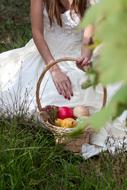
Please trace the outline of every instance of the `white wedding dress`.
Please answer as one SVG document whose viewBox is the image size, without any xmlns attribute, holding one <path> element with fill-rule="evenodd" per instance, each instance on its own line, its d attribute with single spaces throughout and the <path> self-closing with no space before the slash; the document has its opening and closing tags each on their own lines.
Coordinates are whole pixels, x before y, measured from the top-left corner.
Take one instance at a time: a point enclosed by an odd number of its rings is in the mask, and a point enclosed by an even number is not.
<svg viewBox="0 0 127 190">
<path fill-rule="evenodd" d="M 45 66 L 43 59 L 40 55 L 34 43 L 32 38 L 26 45 L 26 46 L 21 48 L 8 51 L 0 54 L 0 113 L 16 114 L 20 112 L 27 112 L 31 114 L 37 110 L 36 99 L 35 94 L 37 81 Z M 41 86 L 41 95 L 40 95 L 43 106 L 49 105 L 66 106 L 64 105 L 73 107 L 77 105 L 82 105 L 91 106 L 98 110 L 101 108 L 103 100 L 103 94 L 102 85 L 97 85 L 96 91 L 91 87 L 86 90 L 81 89 L 81 85 L 87 78 L 84 72 L 77 68 L 75 64 L 70 62 L 66 62 L 60 65 L 62 71 L 66 73 L 69 77 L 72 83 L 73 92 L 74 96 L 70 100 L 66 100 L 63 96 L 59 95 L 54 84 L 51 76 L 49 71 L 45 76 Z M 51 28 L 46 10 L 44 10 L 44 31 L 45 39 L 55 59 L 64 57 L 68 56 L 77 58 L 80 54 L 83 34 L 78 28 L 80 20 L 77 14 L 73 14 L 71 18 L 70 14 L 70 10 L 67 11 L 61 15 L 63 24 L 63 27 L 59 27 L 55 22 Z M 102 134 L 101 137 L 96 135 L 93 139 L 93 144 L 101 145 L 101 148 L 105 147 L 105 141 L 108 137 L 108 133 Z M 94 147 L 84 145 L 82 149 L 82 154 L 86 157 L 90 157 L 98 152 Z"/>
<path fill-rule="evenodd" d="M 30 112 L 36 109 L 35 93 L 37 81 L 45 66 L 45 64 L 34 43 L 32 38 L 24 47 L 5 52 L 0 55 L 0 109 L 6 110 L 6 108 L 12 111 L 12 113 L 16 113 L 22 109 L 28 109 Z M 59 95 L 53 82 L 49 71 L 45 76 L 41 86 L 41 98 L 43 106 L 50 105 L 67 106 L 86 105 L 93 106 L 98 109 L 102 106 L 103 93 L 101 85 L 97 86 L 96 94 L 92 87 L 87 90 L 82 90 L 81 85 L 86 79 L 85 73 L 76 67 L 76 63 L 66 62 L 60 65 L 62 71 L 66 73 L 69 77 L 72 83 L 73 91 L 74 95 L 70 100 L 66 100 L 63 96 Z M 63 23 L 63 27 L 59 27 L 55 22 L 51 28 L 46 10 L 44 10 L 44 17 L 45 39 L 49 47 L 52 54 L 55 59 L 66 57 L 74 57 L 76 58 L 80 56 L 83 33 L 78 29 L 78 26 L 80 21 L 78 15 L 73 13 L 73 19 L 70 15 L 70 11 L 66 11 L 65 13 L 61 15 Z"/>
</svg>

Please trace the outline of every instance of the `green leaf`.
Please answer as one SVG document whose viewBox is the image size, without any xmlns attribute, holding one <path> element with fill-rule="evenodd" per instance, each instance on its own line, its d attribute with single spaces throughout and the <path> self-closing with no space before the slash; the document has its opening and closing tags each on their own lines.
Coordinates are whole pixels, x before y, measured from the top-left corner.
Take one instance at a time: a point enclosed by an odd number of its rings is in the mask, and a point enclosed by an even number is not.
<svg viewBox="0 0 127 190">
<path fill-rule="evenodd" d="M 105 44 L 103 48 L 102 53 L 100 57 L 99 64 L 97 65 L 100 74 L 99 81 L 104 84 L 107 84 L 116 82 L 123 81 L 127 82 L 127 76 L 126 72 L 127 68 L 127 57 L 126 48 L 122 46 L 121 47 L 121 48 L 115 44 L 111 45 L 112 44 Z"/>
<path fill-rule="evenodd" d="M 84 117 L 80 118 L 76 127 L 76 129 L 75 127 L 73 131 L 70 135 L 72 138 L 81 134 L 84 130 L 84 129 L 88 127 L 89 123 L 89 118 Z"/>
<path fill-rule="evenodd" d="M 123 86 L 116 93 L 109 104 L 102 110 L 91 117 L 91 122 L 94 127 L 97 128 L 103 127 L 111 118 L 115 119 L 117 117 L 127 108 L 127 73 L 126 75 L 127 67 L 127 23 L 127 0 L 102 0 L 96 5 L 91 7 L 87 12 L 82 23 L 81 22 L 81 27 L 83 28 L 92 23 L 95 25 L 95 29 L 94 41 L 98 40 L 102 42 L 103 48 L 100 55 L 98 59 L 94 61 L 98 64 L 93 65 L 95 70 L 97 74 L 95 78 L 92 80 L 91 84 L 96 84 L 101 83 L 104 85 L 110 84 L 118 82 L 122 82 Z"/>
<path fill-rule="evenodd" d="M 117 92 L 113 97 L 109 104 L 105 107 L 99 112 L 98 112 L 95 114 L 90 118 L 90 122 L 93 127 L 97 129 L 99 129 L 104 126 L 107 122 L 113 118 L 114 119 L 119 116 L 120 116 L 121 113 L 126 109 L 127 109 L 127 85 L 123 85 Z"/>
</svg>

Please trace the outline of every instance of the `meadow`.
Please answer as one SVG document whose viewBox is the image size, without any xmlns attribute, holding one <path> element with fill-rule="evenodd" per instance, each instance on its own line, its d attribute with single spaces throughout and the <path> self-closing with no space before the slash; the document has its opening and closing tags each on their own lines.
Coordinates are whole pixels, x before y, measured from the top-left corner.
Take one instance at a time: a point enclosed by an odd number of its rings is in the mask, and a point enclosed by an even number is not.
<svg viewBox="0 0 127 190">
<path fill-rule="evenodd" d="M 107 152 L 102 153 L 98 156 L 92 158 L 88 160 L 84 160 L 81 156 L 75 155 L 69 151 L 65 151 L 63 146 L 55 145 L 55 141 L 53 135 L 48 131 L 44 129 L 41 123 L 35 121 L 33 117 L 28 118 L 23 115 L 18 115 L 12 118 L 3 116 L 0 117 L 0 190 L 127 190 L 127 154 L 124 152 L 112 156 Z M 31 38 L 31 30 L 29 14 L 29 1 L 27 0 L 18 1 L 12 0 L 1 0 L 0 9 L 0 52 L 6 51 L 15 48 L 19 48 L 25 45 Z"/>
</svg>

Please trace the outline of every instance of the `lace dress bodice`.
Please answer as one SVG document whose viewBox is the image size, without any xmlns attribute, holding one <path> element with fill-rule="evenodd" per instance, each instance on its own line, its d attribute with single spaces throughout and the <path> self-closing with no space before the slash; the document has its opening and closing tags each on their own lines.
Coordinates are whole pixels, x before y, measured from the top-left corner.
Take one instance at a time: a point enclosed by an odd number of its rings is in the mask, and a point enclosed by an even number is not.
<svg viewBox="0 0 127 190">
<path fill-rule="evenodd" d="M 58 23 L 53 23 L 51 27 L 50 24 L 48 16 L 46 9 L 44 9 L 44 35 L 47 43 L 52 53 L 56 55 L 56 53 L 62 56 L 69 55 L 73 54 L 74 56 L 73 50 L 76 48 L 80 49 L 81 48 L 81 44 L 83 33 L 78 27 L 80 22 L 80 19 L 78 15 L 74 13 L 71 16 L 70 14 L 70 10 L 68 10 L 62 14 L 61 13 L 62 23 L 62 27 L 57 24 Z"/>
<path fill-rule="evenodd" d="M 83 38 L 83 31 L 80 30 L 82 29 L 79 29 L 80 19 L 78 15 L 72 11 L 70 15 L 70 10 L 65 11 L 62 15 L 61 13 L 62 25 L 62 27 L 60 27 L 57 23 L 53 23 L 51 28 L 46 8 L 44 8 L 44 33 L 46 41 L 52 53 L 56 58 L 60 56 L 62 57 L 67 55 L 70 56 L 74 55 L 76 56 L 80 56 L 82 40 Z M 97 3 L 100 0 L 87 0 L 87 5 L 88 7 Z M 58 54 L 59 56 L 56 55 Z M 75 50 L 76 48 L 76 52 Z"/>
</svg>

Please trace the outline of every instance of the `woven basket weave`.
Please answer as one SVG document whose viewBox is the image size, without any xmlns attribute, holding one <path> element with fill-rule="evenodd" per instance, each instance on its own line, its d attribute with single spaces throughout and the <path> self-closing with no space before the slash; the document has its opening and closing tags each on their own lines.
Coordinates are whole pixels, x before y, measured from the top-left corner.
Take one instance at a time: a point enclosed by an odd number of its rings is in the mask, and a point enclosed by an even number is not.
<svg viewBox="0 0 127 190">
<path fill-rule="evenodd" d="M 73 130 L 73 128 L 64 128 L 53 125 L 43 118 L 42 109 L 43 108 L 41 103 L 40 96 L 40 89 L 41 83 L 47 71 L 53 66 L 58 63 L 62 64 L 60 63 L 67 61 L 75 62 L 76 60 L 75 58 L 65 57 L 67 58 L 62 58 L 57 60 L 50 64 L 46 65 L 46 66 L 39 78 L 38 83 L 37 81 L 36 92 L 36 101 L 38 109 L 40 114 L 40 118 L 42 122 L 43 126 L 44 127 L 53 133 L 55 137 L 56 141 L 56 143 L 63 144 L 65 145 L 65 148 L 75 153 L 80 153 L 81 148 L 82 144 L 91 142 L 90 141 L 90 138 L 93 133 L 93 132 L 92 128 L 88 127 L 88 128 L 84 130 L 84 133 L 77 137 L 72 139 L 72 138 L 69 137 L 69 135 Z M 107 91 L 105 87 L 102 87 L 103 93 L 103 98 L 102 107 L 104 107 L 106 103 L 107 97 Z"/>
</svg>

